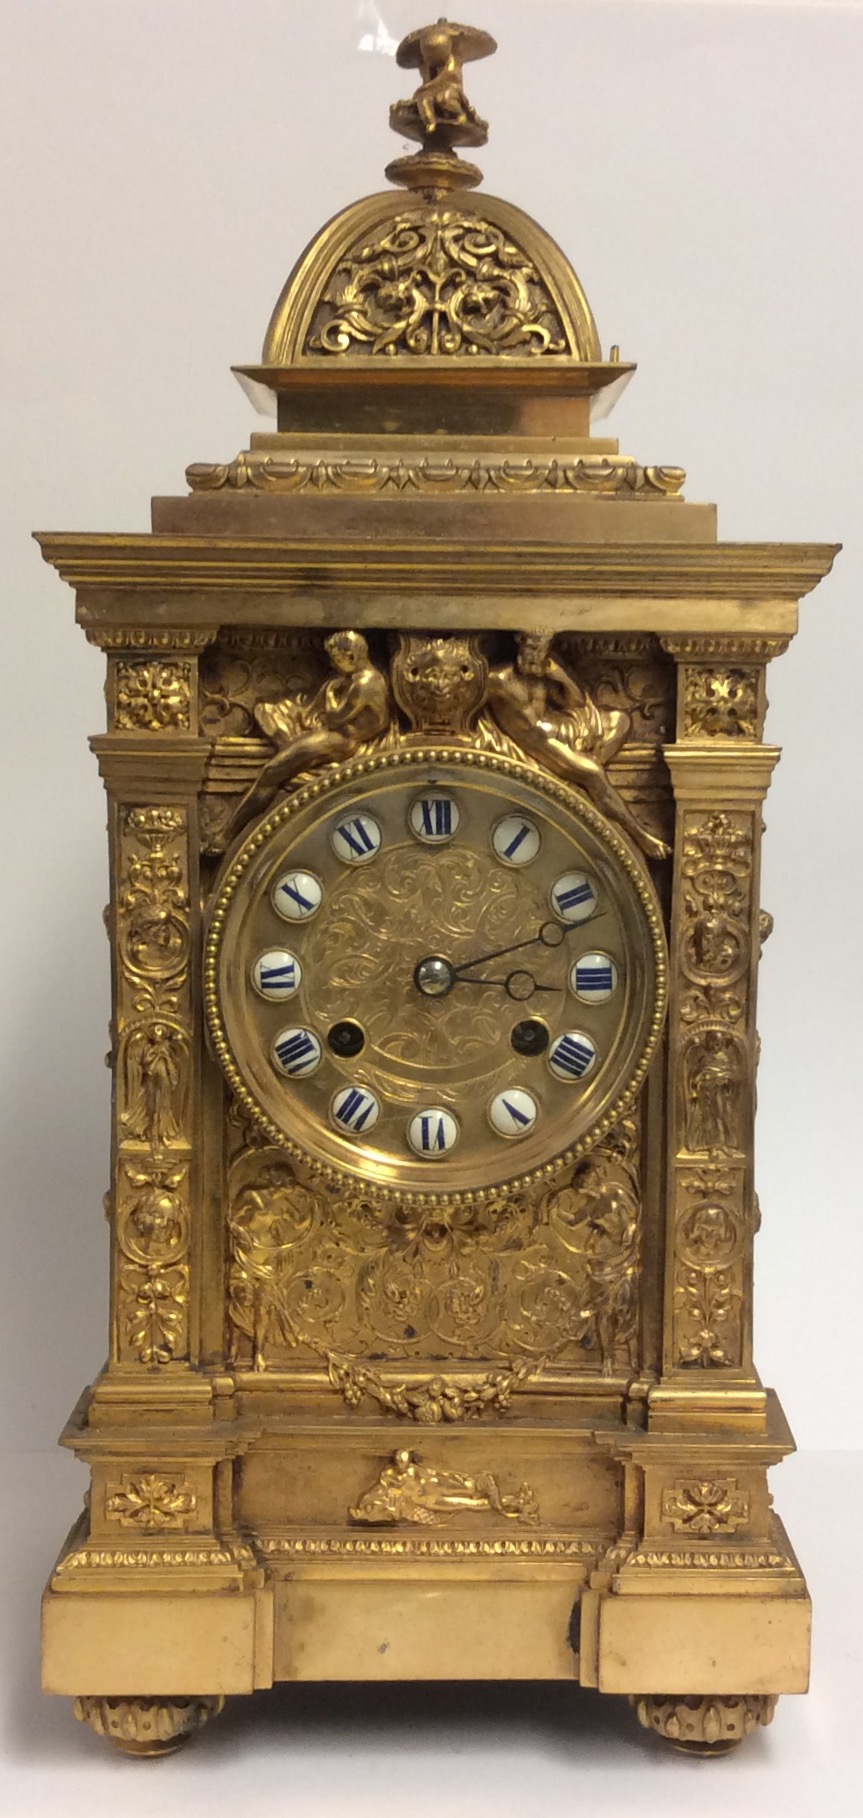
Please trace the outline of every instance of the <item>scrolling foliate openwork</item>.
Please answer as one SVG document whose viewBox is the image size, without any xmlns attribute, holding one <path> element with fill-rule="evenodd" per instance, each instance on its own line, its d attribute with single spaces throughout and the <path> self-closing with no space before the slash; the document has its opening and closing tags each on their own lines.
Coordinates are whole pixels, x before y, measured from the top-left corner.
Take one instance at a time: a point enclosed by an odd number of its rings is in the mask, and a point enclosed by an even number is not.
<svg viewBox="0 0 863 1818">
<path fill-rule="evenodd" d="M 532 260 L 499 226 L 457 209 L 406 209 L 373 240 L 355 245 L 337 265 L 312 321 L 303 352 L 321 354 L 454 356 L 567 354 L 568 347 L 556 304 Z"/>
<path fill-rule="evenodd" d="M 625 1118 L 560 1185 L 502 1199 L 499 1204 L 436 1206 L 375 1201 L 374 1193 L 328 1193 L 306 1186 L 281 1151 L 243 1146 L 231 1168 L 227 1310 L 231 1362 L 249 1361 L 259 1370 L 325 1360 L 330 1380 L 352 1407 L 369 1397 L 389 1412 L 427 1425 L 507 1408 L 513 1389 L 548 1362 L 603 1371 L 628 1370 L 636 1365 L 640 1229 L 640 1146 L 638 1117 Z M 505 1365 L 467 1387 L 435 1375 L 416 1385 L 385 1381 L 369 1359 L 380 1365 L 483 1361 Z"/>
</svg>

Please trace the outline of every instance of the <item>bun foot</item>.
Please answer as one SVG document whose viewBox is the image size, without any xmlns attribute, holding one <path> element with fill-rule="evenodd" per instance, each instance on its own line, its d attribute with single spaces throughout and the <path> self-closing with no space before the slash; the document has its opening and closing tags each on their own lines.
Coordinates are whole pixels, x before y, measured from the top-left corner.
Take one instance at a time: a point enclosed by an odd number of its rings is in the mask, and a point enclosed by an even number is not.
<svg viewBox="0 0 863 1818">
<path fill-rule="evenodd" d="M 703 1756 L 720 1756 L 731 1752 L 759 1725 L 766 1725 L 772 1721 L 777 1701 L 774 1695 L 676 1696 L 630 1695 L 630 1701 L 642 1726 L 656 1733 L 678 1751 Z"/>
<path fill-rule="evenodd" d="M 186 1743 L 192 1734 L 223 1709 L 224 1697 L 206 1696 L 184 1699 L 144 1699 L 84 1696 L 75 1699 L 74 1717 L 89 1724 L 96 1733 L 106 1737 L 125 1755 L 143 1758 L 155 1758 L 173 1753 Z"/>
</svg>

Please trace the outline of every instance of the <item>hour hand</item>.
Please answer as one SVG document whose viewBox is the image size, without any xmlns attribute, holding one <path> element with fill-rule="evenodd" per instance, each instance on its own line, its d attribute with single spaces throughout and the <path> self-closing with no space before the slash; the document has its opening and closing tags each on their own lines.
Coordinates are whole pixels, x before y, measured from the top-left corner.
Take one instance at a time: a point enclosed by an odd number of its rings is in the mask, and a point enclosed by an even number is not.
<svg viewBox="0 0 863 1818">
<path fill-rule="evenodd" d="M 459 984 L 495 985 L 504 987 L 509 997 L 518 1002 L 526 1001 L 537 992 L 559 992 L 562 987 L 537 981 L 531 972 L 525 969 L 515 969 L 504 977 L 472 976 L 457 975 L 455 982 Z"/>
<path fill-rule="evenodd" d="M 491 986 L 503 986 L 513 1001 L 525 1001 L 538 991 L 559 991 L 560 987 L 539 982 L 527 969 L 516 969 L 501 977 L 466 975 L 465 967 L 457 967 L 442 956 L 430 955 L 417 963 L 413 976 L 415 986 L 423 996 L 442 997 L 448 994 L 456 984 Z M 482 962 L 473 961 L 472 966 Z"/>
</svg>

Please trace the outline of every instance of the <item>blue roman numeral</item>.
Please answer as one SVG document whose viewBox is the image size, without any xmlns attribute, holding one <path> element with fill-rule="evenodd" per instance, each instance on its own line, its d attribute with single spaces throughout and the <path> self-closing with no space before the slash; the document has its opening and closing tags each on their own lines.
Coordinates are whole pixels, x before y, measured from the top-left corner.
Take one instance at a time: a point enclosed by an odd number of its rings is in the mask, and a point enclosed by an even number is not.
<svg viewBox="0 0 863 1818">
<path fill-rule="evenodd" d="M 420 1120 L 421 1126 L 421 1146 L 424 1152 L 446 1149 L 446 1138 L 444 1122 L 442 1118 L 433 1119 L 426 1115 L 422 1115 Z"/>
<path fill-rule="evenodd" d="M 425 798 L 421 801 L 421 813 L 423 832 L 430 837 L 442 838 L 450 835 L 452 831 L 452 803 L 447 797 Z"/>
<path fill-rule="evenodd" d="M 515 1124 L 523 1128 L 531 1125 L 532 1118 L 503 1095 L 503 1106 Z"/>
<path fill-rule="evenodd" d="M 522 823 L 521 827 L 504 850 L 503 856 L 508 859 L 511 859 L 528 836 L 531 830 L 526 823 Z"/>
<path fill-rule="evenodd" d="M 610 992 L 613 988 L 613 974 L 610 966 L 593 968 L 576 966 L 576 988 L 579 993 L 603 992 Z"/>
<path fill-rule="evenodd" d="M 551 1058 L 556 1066 L 573 1078 L 581 1078 L 592 1064 L 595 1052 L 593 1048 L 566 1034 L 556 1043 L 551 1052 Z"/>
<path fill-rule="evenodd" d="M 303 895 L 295 883 L 285 880 L 279 886 L 280 891 L 293 900 L 302 913 L 311 912 L 315 906 L 314 902 Z"/>
<path fill-rule="evenodd" d="M 554 891 L 554 900 L 559 912 L 564 913 L 578 906 L 594 900 L 594 893 L 590 884 L 586 881 L 578 885 L 573 886 L 563 891 Z"/>
<path fill-rule="evenodd" d="M 351 1088 L 338 1106 L 333 1108 L 333 1114 L 336 1120 L 348 1128 L 358 1131 L 362 1130 L 374 1108 L 374 1101 L 373 1097 L 357 1088 Z"/>
<path fill-rule="evenodd" d="M 272 988 L 276 989 L 293 986 L 296 981 L 296 963 L 292 960 L 280 965 L 260 965 L 260 983 L 262 989 Z"/>
<path fill-rule="evenodd" d="M 376 850 L 375 842 L 362 818 L 355 818 L 354 820 L 340 823 L 336 830 L 337 834 L 345 843 L 353 855 L 361 858 Z"/>
<path fill-rule="evenodd" d="M 317 1045 L 308 1032 L 299 1030 L 282 1040 L 276 1041 L 275 1052 L 282 1067 L 286 1072 L 293 1074 L 304 1072 L 317 1060 Z"/>
</svg>

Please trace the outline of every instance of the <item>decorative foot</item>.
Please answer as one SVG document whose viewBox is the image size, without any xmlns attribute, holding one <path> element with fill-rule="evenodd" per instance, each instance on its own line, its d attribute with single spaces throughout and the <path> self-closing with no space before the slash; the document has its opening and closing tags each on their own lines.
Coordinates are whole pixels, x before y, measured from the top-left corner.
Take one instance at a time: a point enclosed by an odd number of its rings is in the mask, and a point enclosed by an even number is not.
<svg viewBox="0 0 863 1818">
<path fill-rule="evenodd" d="M 708 1696 L 631 1696 L 630 1700 L 642 1725 L 658 1734 L 679 1751 L 704 1756 L 719 1756 L 731 1752 L 759 1725 L 769 1724 L 773 1720 L 777 1699 L 772 1695 Z"/>
<path fill-rule="evenodd" d="M 187 1741 L 192 1734 L 223 1709 L 224 1697 L 206 1696 L 184 1699 L 145 1699 L 84 1696 L 75 1699 L 74 1717 L 89 1724 L 97 1734 L 107 1737 L 122 1753 L 132 1756 L 153 1758 L 173 1753 Z"/>
</svg>

